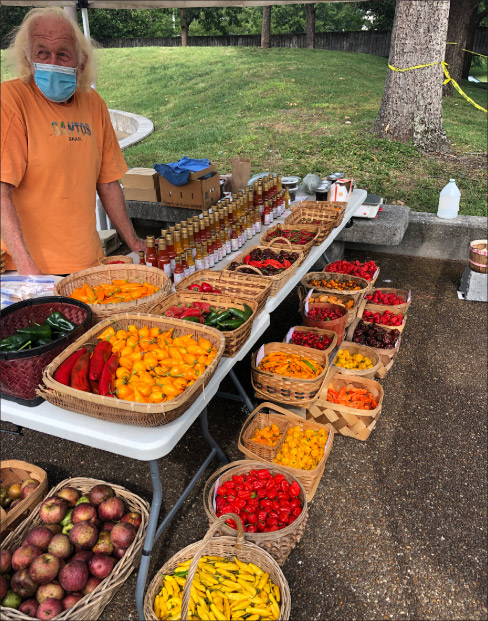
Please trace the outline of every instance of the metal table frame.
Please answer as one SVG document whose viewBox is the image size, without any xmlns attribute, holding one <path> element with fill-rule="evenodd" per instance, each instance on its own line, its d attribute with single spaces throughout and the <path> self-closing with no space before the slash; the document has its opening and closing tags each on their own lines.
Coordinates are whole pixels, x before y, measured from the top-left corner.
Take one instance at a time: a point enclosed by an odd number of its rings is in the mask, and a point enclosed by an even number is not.
<svg viewBox="0 0 488 621">
<path fill-rule="evenodd" d="M 366 190 L 355 190 L 349 200 L 343 221 L 339 227 L 335 228 L 321 245 L 313 248 L 303 263 L 275 297 L 269 298 L 264 311 L 255 319 L 250 337 L 243 347 L 234 358 L 222 358 L 211 380 L 203 393 L 181 417 L 158 429 L 132 426 L 106 422 L 63 410 L 46 402 L 35 408 L 30 408 L 2 399 L 2 420 L 17 425 L 17 431 L 24 427 L 149 463 L 152 492 L 152 498 L 148 526 L 143 548 L 137 581 L 135 596 L 139 620 L 144 620 L 144 595 L 150 559 L 154 544 L 162 534 L 214 458 L 218 458 L 221 464 L 228 463 L 227 456 L 208 431 L 207 404 L 217 394 L 222 397 L 243 401 L 249 410 L 253 411 L 254 407 L 232 368 L 237 362 L 243 359 L 270 324 L 270 314 L 292 290 L 314 263 L 320 258 L 346 224 L 366 197 Z M 193 423 L 198 417 L 202 435 L 210 448 L 209 453 L 183 492 L 157 527 L 162 501 L 162 485 L 158 459 L 168 455 Z M 221 382 L 228 374 L 239 394 L 219 393 L 218 388 Z M 233 252 L 215 267 L 219 270 L 237 254 Z M 248 241 L 238 252 L 256 244 L 256 238 Z M 288 213 L 273 223 L 282 222 Z"/>
</svg>

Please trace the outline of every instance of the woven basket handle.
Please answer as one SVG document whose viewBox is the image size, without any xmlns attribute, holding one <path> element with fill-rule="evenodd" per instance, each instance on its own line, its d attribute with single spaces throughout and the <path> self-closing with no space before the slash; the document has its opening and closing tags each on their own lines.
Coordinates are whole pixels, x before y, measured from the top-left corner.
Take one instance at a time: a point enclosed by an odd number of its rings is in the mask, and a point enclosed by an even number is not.
<svg viewBox="0 0 488 621">
<path fill-rule="evenodd" d="M 261 276 L 263 276 L 262 271 L 258 268 L 257 267 L 246 264 L 242 264 L 235 268 L 237 269 L 233 270 L 236 272 L 241 270 L 241 268 L 247 268 L 253 270 L 253 271 Z"/>
<path fill-rule="evenodd" d="M 274 243 L 278 241 L 282 241 L 286 243 L 290 249 L 292 249 L 292 245 L 288 239 L 282 236 L 278 236 L 272 239 L 268 242 L 266 244 L 267 247 L 272 247 Z"/>
<path fill-rule="evenodd" d="M 182 599 L 181 616 L 182 619 L 188 619 L 188 610 L 190 601 L 191 587 L 200 560 L 204 553 L 206 546 L 213 537 L 216 531 L 229 519 L 233 519 L 236 523 L 238 531 L 236 537 L 237 537 L 236 544 L 237 548 L 245 542 L 244 532 L 241 519 L 234 513 L 228 513 L 219 517 L 209 529 L 196 551 L 188 571 Z"/>
</svg>

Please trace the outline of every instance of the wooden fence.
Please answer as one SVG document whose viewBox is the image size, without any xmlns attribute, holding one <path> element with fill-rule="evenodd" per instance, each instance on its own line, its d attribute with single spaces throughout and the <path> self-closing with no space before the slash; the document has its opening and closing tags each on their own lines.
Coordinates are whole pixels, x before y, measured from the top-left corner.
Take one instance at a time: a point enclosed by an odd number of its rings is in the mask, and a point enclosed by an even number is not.
<svg viewBox="0 0 488 621">
<path fill-rule="evenodd" d="M 350 31 L 346 32 L 329 32 L 315 33 L 315 49 L 320 49 L 367 54 L 388 57 L 391 33 L 390 31 Z M 189 46 L 227 46 L 260 47 L 261 41 L 261 35 L 233 35 L 229 36 L 207 36 L 189 37 Z M 159 37 L 154 38 L 112 39 L 100 41 L 103 47 L 114 48 L 161 46 L 172 47 L 181 45 L 181 37 Z M 299 34 L 277 34 L 271 35 L 271 47 L 306 48 L 306 36 L 303 32 Z M 473 51 L 483 54 L 488 55 L 488 28 L 478 28 Z"/>
</svg>

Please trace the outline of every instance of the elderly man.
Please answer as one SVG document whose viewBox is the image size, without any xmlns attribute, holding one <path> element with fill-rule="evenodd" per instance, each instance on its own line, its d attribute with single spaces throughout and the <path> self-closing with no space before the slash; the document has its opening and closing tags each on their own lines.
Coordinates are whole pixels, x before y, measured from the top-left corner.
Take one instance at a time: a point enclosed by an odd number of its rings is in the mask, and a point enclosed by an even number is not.
<svg viewBox="0 0 488 621">
<path fill-rule="evenodd" d="M 126 172 L 127 168 L 112 126 L 106 104 L 91 86 L 94 76 L 94 63 L 91 45 L 75 23 L 59 8 L 34 9 L 27 14 L 8 52 L 15 64 L 18 78 L 1 84 L 1 204 L 2 238 L 20 274 L 65 274 L 96 265 L 103 253 L 96 227 L 95 200 L 97 191 L 107 214 L 132 251 L 144 250 L 145 242 L 137 237 L 127 214 L 124 198 L 118 181 Z M 13 268 L 12 262 L 6 268 Z"/>
</svg>

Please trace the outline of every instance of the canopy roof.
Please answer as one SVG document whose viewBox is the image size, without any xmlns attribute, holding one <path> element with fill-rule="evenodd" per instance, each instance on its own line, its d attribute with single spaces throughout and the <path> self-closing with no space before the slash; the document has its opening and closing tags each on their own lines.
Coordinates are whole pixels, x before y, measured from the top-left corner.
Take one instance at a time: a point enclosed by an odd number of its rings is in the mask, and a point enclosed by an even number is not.
<svg viewBox="0 0 488 621">
<path fill-rule="evenodd" d="M 310 4 L 341 1 L 352 2 L 365 1 L 363 0 L 2 0 L 2 5 L 7 6 L 43 7 L 56 6 L 109 9 L 146 9 L 169 8 L 185 8 L 230 7 L 267 6 L 293 4 Z"/>
</svg>

